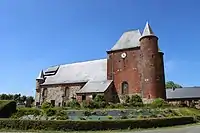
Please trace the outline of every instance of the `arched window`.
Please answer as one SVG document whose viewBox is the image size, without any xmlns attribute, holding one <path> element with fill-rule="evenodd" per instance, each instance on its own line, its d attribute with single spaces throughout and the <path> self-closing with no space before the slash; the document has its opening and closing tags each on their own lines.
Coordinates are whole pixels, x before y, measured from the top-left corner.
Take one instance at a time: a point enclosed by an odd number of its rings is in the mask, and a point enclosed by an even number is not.
<svg viewBox="0 0 200 133">
<path fill-rule="evenodd" d="M 45 97 L 47 96 L 47 88 L 43 88 L 42 96 Z"/>
<path fill-rule="evenodd" d="M 69 99 L 69 87 L 66 87 L 64 90 L 64 97 L 67 99 Z"/>
<path fill-rule="evenodd" d="M 128 87 L 129 89 L 128 84 L 125 80 L 122 84 L 122 94 L 128 94 Z"/>
</svg>

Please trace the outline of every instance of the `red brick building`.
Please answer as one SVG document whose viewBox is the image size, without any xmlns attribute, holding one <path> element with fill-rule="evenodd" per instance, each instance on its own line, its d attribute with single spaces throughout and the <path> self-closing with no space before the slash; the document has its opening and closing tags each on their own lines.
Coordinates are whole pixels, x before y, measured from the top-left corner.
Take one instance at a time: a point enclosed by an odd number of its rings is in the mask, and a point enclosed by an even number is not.
<svg viewBox="0 0 200 133">
<path fill-rule="evenodd" d="M 62 65 L 51 67 L 44 71 L 42 70 L 36 80 L 36 103 L 40 104 L 44 101 L 48 101 L 54 104 L 59 106 L 66 102 L 72 98 L 75 98 L 79 100 L 85 100 L 94 98 L 98 94 L 100 93 L 105 95 L 107 101 L 113 101 L 115 102 L 123 99 L 123 96 L 128 95 L 138 94 L 145 100 L 149 100 L 157 98 L 161 98 L 166 99 L 165 82 L 164 69 L 163 52 L 160 51 L 158 45 L 158 38 L 153 32 L 149 24 L 147 23 L 142 34 L 141 34 L 139 30 L 133 30 L 123 33 L 121 37 L 113 47 L 111 50 L 107 51 L 107 59 L 103 59 Z"/>
</svg>

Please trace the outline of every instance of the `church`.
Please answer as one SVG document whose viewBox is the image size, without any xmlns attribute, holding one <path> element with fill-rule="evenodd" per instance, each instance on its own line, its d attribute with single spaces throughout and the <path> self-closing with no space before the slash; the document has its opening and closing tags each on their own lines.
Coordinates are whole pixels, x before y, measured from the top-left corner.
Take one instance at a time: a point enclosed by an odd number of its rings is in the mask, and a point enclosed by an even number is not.
<svg viewBox="0 0 200 133">
<path fill-rule="evenodd" d="M 159 49 L 158 42 L 158 38 L 153 32 L 150 26 L 147 21 L 144 29 L 142 33 L 138 30 L 132 30 L 124 32 L 120 38 L 116 43 L 107 53 L 107 58 L 103 59 L 81 62 L 76 63 L 53 66 L 41 71 L 36 79 L 36 92 L 35 101 L 36 105 L 41 105 L 45 101 L 49 102 L 56 106 L 62 106 L 66 104 L 69 100 L 73 99 L 77 99 L 78 101 L 89 100 L 93 99 L 98 93 L 104 95 L 107 102 L 119 102 L 123 101 L 124 96 L 128 95 L 130 96 L 136 94 L 141 96 L 143 100 L 147 102 L 152 100 L 156 98 L 161 98 L 166 99 L 165 82 L 165 77 L 163 55 L 165 54 Z"/>
</svg>

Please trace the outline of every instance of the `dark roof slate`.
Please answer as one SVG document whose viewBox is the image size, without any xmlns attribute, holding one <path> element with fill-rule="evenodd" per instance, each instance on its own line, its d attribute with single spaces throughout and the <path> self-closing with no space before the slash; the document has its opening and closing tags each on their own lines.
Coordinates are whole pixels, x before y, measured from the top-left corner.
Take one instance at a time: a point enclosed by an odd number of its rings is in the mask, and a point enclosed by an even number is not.
<svg viewBox="0 0 200 133">
<path fill-rule="evenodd" d="M 193 99 L 198 98 L 200 98 L 200 87 L 186 87 L 182 88 L 177 88 L 173 90 L 174 89 L 166 89 L 166 96 L 168 100 L 179 99 L 190 99 L 195 98 Z"/>
</svg>

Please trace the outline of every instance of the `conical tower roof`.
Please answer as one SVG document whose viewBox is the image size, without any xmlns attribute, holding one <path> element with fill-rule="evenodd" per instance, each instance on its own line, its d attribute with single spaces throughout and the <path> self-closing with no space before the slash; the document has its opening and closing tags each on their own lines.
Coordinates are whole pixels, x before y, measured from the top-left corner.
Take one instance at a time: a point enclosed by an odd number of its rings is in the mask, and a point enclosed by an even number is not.
<svg viewBox="0 0 200 133">
<path fill-rule="evenodd" d="M 154 35 L 153 31 L 148 22 L 147 22 L 144 29 L 142 36 Z"/>
<path fill-rule="evenodd" d="M 141 37 L 140 40 L 144 37 L 149 36 L 155 36 L 156 38 L 156 36 L 153 31 L 151 27 L 148 22 L 147 22 L 144 29 Z"/>
<path fill-rule="evenodd" d="M 41 70 L 37 78 L 35 79 L 39 80 L 43 80 L 44 79 L 44 75 L 43 70 Z"/>
<path fill-rule="evenodd" d="M 151 27 L 148 22 L 149 21 L 147 21 L 144 29 L 142 35 L 139 40 L 140 40 L 145 37 L 149 36 L 153 36 L 157 38 L 158 38 L 154 33 Z M 158 52 L 162 52 L 160 48 L 158 46 Z"/>
</svg>

